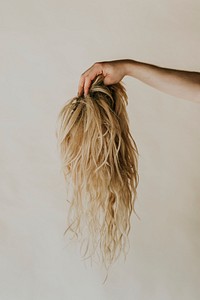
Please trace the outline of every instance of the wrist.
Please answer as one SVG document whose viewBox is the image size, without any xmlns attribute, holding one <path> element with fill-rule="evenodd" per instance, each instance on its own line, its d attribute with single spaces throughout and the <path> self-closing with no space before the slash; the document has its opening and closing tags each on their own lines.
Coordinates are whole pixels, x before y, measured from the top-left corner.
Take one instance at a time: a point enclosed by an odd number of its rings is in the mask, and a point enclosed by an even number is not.
<svg viewBox="0 0 200 300">
<path fill-rule="evenodd" d="M 137 72 L 137 70 L 141 64 L 140 62 L 130 59 L 126 59 L 124 63 L 125 75 L 135 77 Z"/>
</svg>

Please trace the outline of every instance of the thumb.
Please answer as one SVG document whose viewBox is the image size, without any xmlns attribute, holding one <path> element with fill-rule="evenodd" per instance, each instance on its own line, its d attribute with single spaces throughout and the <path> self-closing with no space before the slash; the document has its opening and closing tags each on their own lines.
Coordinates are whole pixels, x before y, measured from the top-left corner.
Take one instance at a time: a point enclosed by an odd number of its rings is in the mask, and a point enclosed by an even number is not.
<svg viewBox="0 0 200 300">
<path fill-rule="evenodd" d="M 114 83 L 113 79 L 112 79 L 108 74 L 104 79 L 103 81 L 105 85 L 110 85 Z"/>
</svg>

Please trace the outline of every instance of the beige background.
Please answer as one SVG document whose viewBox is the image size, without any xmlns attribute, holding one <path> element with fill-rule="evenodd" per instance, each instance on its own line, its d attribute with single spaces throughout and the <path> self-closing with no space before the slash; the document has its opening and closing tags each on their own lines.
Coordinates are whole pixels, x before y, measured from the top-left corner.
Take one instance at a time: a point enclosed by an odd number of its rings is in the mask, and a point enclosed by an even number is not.
<svg viewBox="0 0 200 300">
<path fill-rule="evenodd" d="M 63 236 L 67 211 L 65 185 L 61 172 L 56 144 L 55 131 L 57 115 L 65 101 L 76 95 L 80 75 L 96 61 L 125 58 L 131 58 L 167 67 L 200 71 L 200 0 L 187 0 L 61 1 L 50 0 L 42 1 L 9 0 L 0 2 L 0 53 L 1 57 L 0 122 L 0 265 L 0 300 L 92 300 L 143 300 L 200 299 L 200 121 L 200 104 L 168 96 L 129 77 L 124 78 L 129 98 L 128 110 L 132 133 L 137 143 L 140 154 L 139 166 L 140 180 L 136 208 L 141 220 L 133 216 L 130 237 L 130 251 L 125 263 L 121 260 L 114 266 L 106 284 L 102 285 L 105 273 L 96 265 L 92 267 L 81 260 L 78 246 L 70 244 Z"/>
</svg>

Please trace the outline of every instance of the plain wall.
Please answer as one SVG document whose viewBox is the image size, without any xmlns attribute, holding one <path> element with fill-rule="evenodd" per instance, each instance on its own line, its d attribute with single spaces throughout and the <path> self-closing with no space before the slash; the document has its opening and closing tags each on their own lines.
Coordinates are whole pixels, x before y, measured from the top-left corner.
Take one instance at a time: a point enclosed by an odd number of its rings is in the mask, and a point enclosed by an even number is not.
<svg viewBox="0 0 200 300">
<path fill-rule="evenodd" d="M 139 165 L 140 180 L 136 208 L 140 220 L 133 214 L 130 236 L 130 250 L 125 263 L 121 259 L 113 266 L 106 284 L 102 285 L 105 273 L 97 264 L 92 267 L 81 259 L 78 245 L 72 244 L 63 236 L 66 226 L 67 206 L 65 184 L 60 168 L 55 132 L 57 116 L 65 101 L 76 95 L 80 75 L 96 61 L 130 58 L 170 68 L 200 71 L 200 2 L 196 0 L 183 0 L 65 1 L 45 0 L 41 1 L 9 0 L 0 3 L 0 55 L 1 59 L 0 72 L 0 194 L 0 300 L 93 300 L 143 300 L 200 299 L 200 108 L 200 104 L 166 95 L 130 77 L 125 77 L 124 80 L 129 98 L 128 110 L 131 130 L 140 152 Z"/>
</svg>

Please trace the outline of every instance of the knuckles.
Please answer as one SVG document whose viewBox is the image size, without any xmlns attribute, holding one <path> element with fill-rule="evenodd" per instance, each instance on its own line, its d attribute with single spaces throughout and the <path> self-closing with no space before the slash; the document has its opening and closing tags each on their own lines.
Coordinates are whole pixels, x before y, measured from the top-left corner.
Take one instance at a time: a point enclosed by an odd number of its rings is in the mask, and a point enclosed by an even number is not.
<svg viewBox="0 0 200 300">
<path fill-rule="evenodd" d="M 93 71 L 96 70 L 102 70 L 103 66 L 103 62 L 95 62 L 91 67 L 90 69 L 82 73 L 80 77 L 80 82 L 84 81 L 85 80 L 90 78 L 90 73 L 93 69 Z"/>
<path fill-rule="evenodd" d="M 98 68 L 102 68 L 102 64 L 104 63 L 101 62 L 95 62 L 93 66 Z"/>
</svg>

